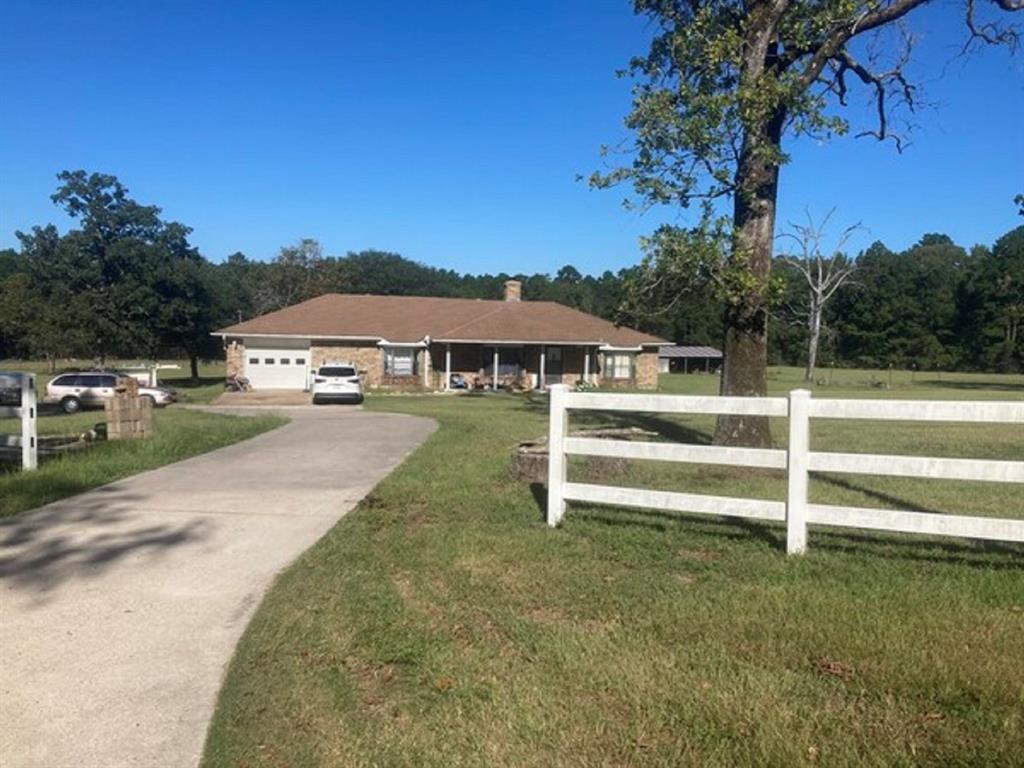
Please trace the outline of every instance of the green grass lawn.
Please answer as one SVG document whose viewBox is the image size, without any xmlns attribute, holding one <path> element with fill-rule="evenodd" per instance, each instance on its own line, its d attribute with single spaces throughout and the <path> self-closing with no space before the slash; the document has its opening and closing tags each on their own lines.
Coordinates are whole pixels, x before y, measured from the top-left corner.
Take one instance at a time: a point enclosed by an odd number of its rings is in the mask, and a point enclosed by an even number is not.
<svg viewBox="0 0 1024 768">
<path fill-rule="evenodd" d="M 812 528 L 807 556 L 786 557 L 782 526 L 573 505 L 557 531 L 546 528 L 537 499 L 544 489 L 509 479 L 509 455 L 516 442 L 545 433 L 547 412 L 541 397 L 370 397 L 367 407 L 433 416 L 441 428 L 353 512 L 279 578 L 255 615 L 231 664 L 208 738 L 203 766 L 233 768 L 336 766 L 1020 765 L 1024 734 L 1024 547 Z M 812 446 L 851 450 L 1024 458 L 1024 439 L 1017 428 L 835 423 L 814 432 Z M 1020 489 L 961 483 L 894 481 L 847 476 L 814 478 L 815 500 L 949 512 L 1024 516 Z M 783 480 L 773 473 L 647 463 L 614 477 L 598 477 L 585 462 L 571 467 L 571 478 L 781 499 Z M 922 381 L 882 391 L 856 379 L 819 388 L 818 396 L 1021 398 L 1024 377 L 974 377 L 937 387 Z M 707 441 L 711 420 L 641 416 L 633 422 L 673 439 Z M 665 391 L 713 392 L 714 376 L 662 376 Z M 780 393 L 800 383 L 795 370 L 774 370 L 771 389 Z"/>
<path fill-rule="evenodd" d="M 136 441 L 103 442 L 65 456 L 44 460 L 35 472 L 22 472 L 0 468 L 0 519 L 142 471 L 151 469 L 243 440 L 278 426 L 286 421 L 276 416 L 240 417 L 184 410 L 174 406 L 156 412 L 154 436 Z M 104 420 L 103 411 L 84 411 L 72 416 L 58 415 L 41 417 L 38 422 L 39 435 L 66 435 L 79 433 Z M 11 419 L 0 420 L 0 432 L 20 434 L 20 421 Z"/>
</svg>

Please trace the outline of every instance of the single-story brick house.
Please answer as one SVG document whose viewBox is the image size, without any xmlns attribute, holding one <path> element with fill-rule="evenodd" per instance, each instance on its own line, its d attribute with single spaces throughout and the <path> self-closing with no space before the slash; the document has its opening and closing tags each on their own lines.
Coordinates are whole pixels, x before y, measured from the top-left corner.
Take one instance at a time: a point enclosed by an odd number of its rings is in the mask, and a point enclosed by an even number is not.
<svg viewBox="0 0 1024 768">
<path fill-rule="evenodd" d="M 328 294 L 216 331 L 225 342 L 228 375 L 246 375 L 254 389 L 307 389 L 312 371 L 326 362 L 351 361 L 361 370 L 368 387 L 447 389 L 460 377 L 472 386 L 536 388 L 584 380 L 594 384 L 652 389 L 657 387 L 658 349 L 666 341 L 553 302 L 521 301 L 521 283 L 508 280 L 503 301 L 404 296 Z"/>
</svg>

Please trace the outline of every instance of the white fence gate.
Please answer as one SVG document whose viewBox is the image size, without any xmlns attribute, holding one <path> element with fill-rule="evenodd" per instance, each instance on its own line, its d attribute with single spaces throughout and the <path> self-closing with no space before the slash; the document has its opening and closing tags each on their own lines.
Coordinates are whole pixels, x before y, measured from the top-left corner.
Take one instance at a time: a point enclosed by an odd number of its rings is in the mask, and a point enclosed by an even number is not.
<svg viewBox="0 0 1024 768">
<path fill-rule="evenodd" d="M 1024 424 L 1024 402 L 997 402 L 813 399 L 809 390 L 793 390 L 787 398 L 713 397 L 570 392 L 564 384 L 550 387 L 549 467 L 547 521 L 553 527 L 563 519 L 567 501 L 735 517 L 786 521 L 788 554 L 805 552 L 808 523 L 824 525 L 1024 543 L 1024 519 L 1005 519 L 876 509 L 808 503 L 808 480 L 811 471 L 1017 483 L 1024 483 L 1024 461 L 1008 461 L 824 452 L 809 450 L 810 418 Z M 567 436 L 569 410 L 586 410 L 789 417 L 788 449 L 764 449 L 615 440 Z M 567 482 L 567 454 L 751 467 L 785 470 L 789 476 L 786 502 L 716 496 Z M 1024 457 L 1024 428 L 1020 440 Z"/>
<path fill-rule="evenodd" d="M 22 467 L 25 471 L 37 469 L 38 461 L 37 430 L 37 399 L 36 380 L 34 374 L 19 374 L 14 377 L 6 376 L 4 378 L 15 378 L 20 381 L 20 396 L 18 406 L 0 406 L 0 418 L 7 417 L 21 418 L 21 437 Z"/>
</svg>

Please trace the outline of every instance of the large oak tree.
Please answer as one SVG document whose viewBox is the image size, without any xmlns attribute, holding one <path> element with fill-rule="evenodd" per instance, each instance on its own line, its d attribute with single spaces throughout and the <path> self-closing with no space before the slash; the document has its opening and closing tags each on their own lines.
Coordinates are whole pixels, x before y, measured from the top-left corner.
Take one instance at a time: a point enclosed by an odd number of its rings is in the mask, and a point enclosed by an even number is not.
<svg viewBox="0 0 1024 768">
<path fill-rule="evenodd" d="M 874 106 L 873 125 L 857 134 L 902 142 L 893 128 L 893 108 L 917 106 L 919 91 L 905 73 L 914 43 L 907 24 L 916 10 L 935 4 L 935 0 L 633 0 L 634 10 L 650 18 L 656 27 L 648 54 L 631 60 L 629 71 L 635 82 L 633 107 L 626 121 L 634 136 L 626 165 L 592 175 L 591 183 L 598 188 L 628 182 L 642 203 L 688 206 L 695 202 L 732 199 L 730 240 L 718 280 L 725 290 L 722 395 L 765 396 L 767 387 L 767 323 L 771 291 L 771 272 L 780 168 L 788 161 L 783 139 L 801 135 L 821 138 L 848 132 L 850 123 L 833 108 L 846 105 L 855 85 L 867 88 Z M 965 0 L 965 53 L 976 43 L 1016 46 L 1019 33 L 1000 14 L 1024 9 L 1024 0 Z M 715 438 L 719 443 L 763 445 L 771 442 L 767 419 L 756 417 L 721 417 Z"/>
</svg>

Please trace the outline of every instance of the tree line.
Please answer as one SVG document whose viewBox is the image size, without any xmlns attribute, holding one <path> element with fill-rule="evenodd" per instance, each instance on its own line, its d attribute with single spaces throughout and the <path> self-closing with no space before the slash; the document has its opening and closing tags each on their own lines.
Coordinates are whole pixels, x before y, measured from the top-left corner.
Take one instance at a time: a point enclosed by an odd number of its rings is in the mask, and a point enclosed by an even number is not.
<svg viewBox="0 0 1024 768">
<path fill-rule="evenodd" d="M 272 261 L 260 261 L 237 252 L 216 263 L 204 257 L 188 240 L 191 230 L 181 223 L 163 220 L 159 207 L 137 203 L 114 176 L 73 171 L 59 174 L 60 186 L 52 198 L 76 223 L 62 235 L 52 223 L 17 233 L 21 248 L 0 252 L 0 358 L 82 359 L 188 357 L 196 374 L 199 359 L 220 357 L 220 343 L 210 331 L 329 292 L 498 299 L 507 278 L 522 280 L 524 299 L 554 301 L 682 343 L 721 346 L 724 331 L 721 298 L 698 278 L 650 282 L 643 263 L 594 277 L 567 264 L 554 274 L 468 274 L 427 266 L 387 251 L 367 250 L 331 257 L 311 238 L 283 248 Z M 906 251 L 897 253 L 878 242 L 851 260 L 857 267 L 852 278 L 840 286 L 822 313 L 821 364 L 1009 371 L 1024 371 L 1024 227 L 1017 227 L 989 246 L 966 249 L 944 235 L 928 234 Z M 780 277 L 772 312 L 769 357 L 772 363 L 802 365 L 807 356 L 806 285 L 798 272 L 780 258 L 775 272 Z"/>
</svg>

